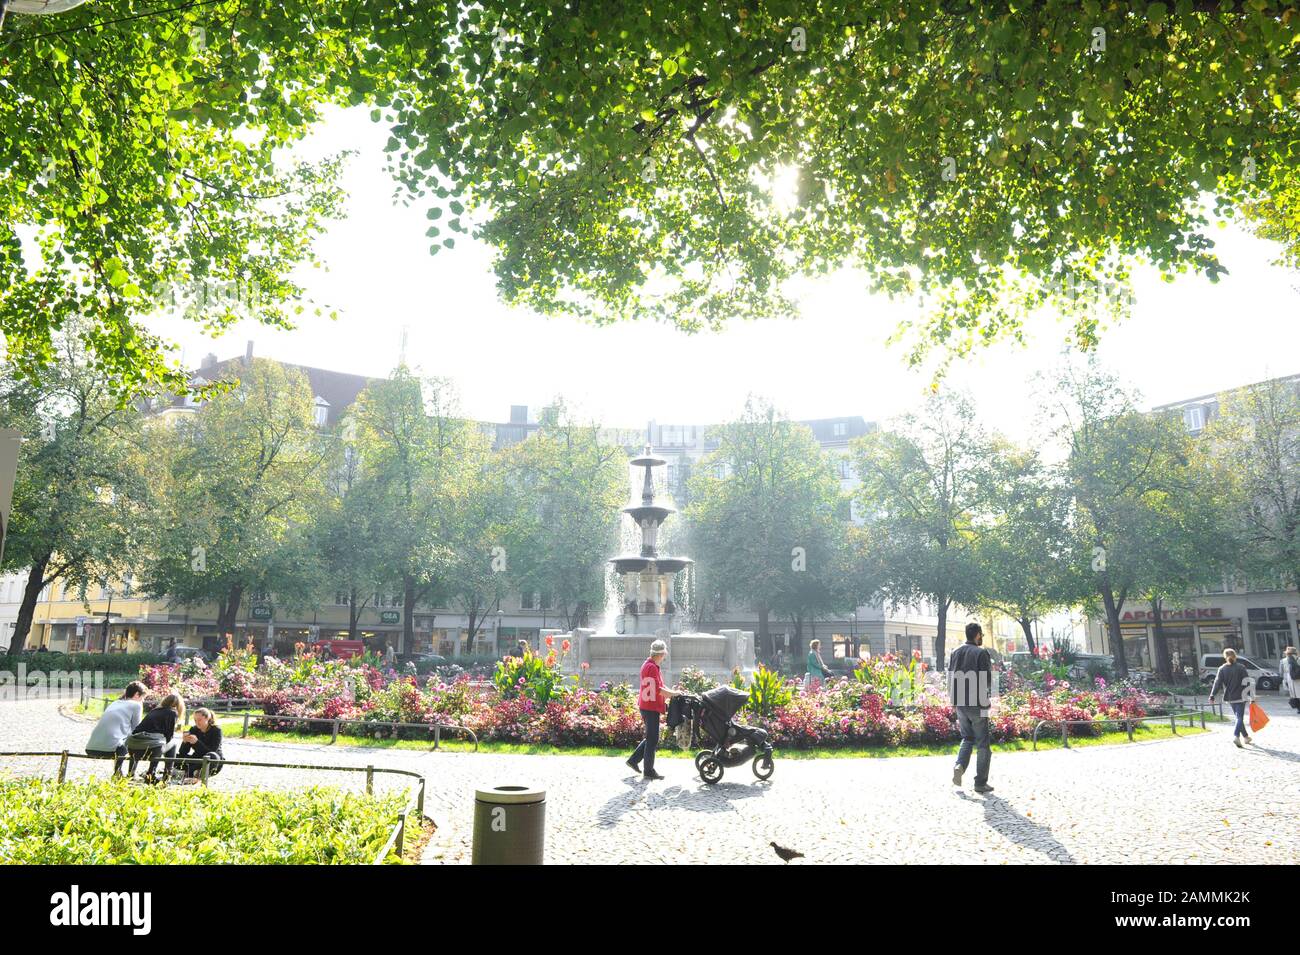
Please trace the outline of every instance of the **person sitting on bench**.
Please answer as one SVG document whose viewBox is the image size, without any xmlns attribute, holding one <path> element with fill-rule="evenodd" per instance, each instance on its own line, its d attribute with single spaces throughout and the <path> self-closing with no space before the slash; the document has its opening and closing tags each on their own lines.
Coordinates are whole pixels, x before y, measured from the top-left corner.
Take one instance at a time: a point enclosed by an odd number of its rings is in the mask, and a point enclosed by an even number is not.
<svg viewBox="0 0 1300 955">
<path fill-rule="evenodd" d="M 148 758 L 150 762 L 144 781 L 155 784 L 159 779 L 156 774 L 158 763 L 165 758 L 165 775 L 169 775 L 179 743 L 174 737 L 176 726 L 184 722 L 185 704 L 179 695 L 172 693 L 164 697 L 159 705 L 144 716 L 127 741 L 127 748 L 131 756 L 127 775 L 134 775 L 137 764 L 143 758 Z"/>
<path fill-rule="evenodd" d="M 115 757 L 113 775 L 121 775 L 123 763 L 128 754 L 126 740 L 143 717 L 143 700 L 147 693 L 147 687 L 140 681 L 132 681 L 125 689 L 121 698 L 109 704 L 96 724 L 86 745 L 86 755 L 101 757 Z"/>
<path fill-rule="evenodd" d="M 220 771 L 222 758 L 222 731 L 210 709 L 203 707 L 194 711 L 195 724 L 183 736 L 177 756 L 177 760 L 188 760 L 181 763 L 187 784 L 198 783 L 204 764 L 196 760 L 210 761 L 208 777 L 215 775 Z"/>
</svg>

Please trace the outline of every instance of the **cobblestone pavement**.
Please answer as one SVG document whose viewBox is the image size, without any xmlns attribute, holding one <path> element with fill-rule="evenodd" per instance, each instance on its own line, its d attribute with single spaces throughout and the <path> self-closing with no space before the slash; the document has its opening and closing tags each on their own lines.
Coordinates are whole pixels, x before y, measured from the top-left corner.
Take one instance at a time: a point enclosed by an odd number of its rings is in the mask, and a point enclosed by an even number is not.
<svg viewBox="0 0 1300 955">
<path fill-rule="evenodd" d="M 398 767 L 420 771 L 429 783 L 426 811 L 440 827 L 425 856 L 425 862 L 468 862 L 474 786 L 528 784 L 547 789 L 547 862 L 780 863 L 768 843 L 773 840 L 807 855 L 796 864 L 868 862 L 1085 863 L 1300 863 L 1300 719 L 1272 694 L 1263 702 L 1273 719 L 1252 748 L 1235 749 L 1227 726 L 1185 739 L 1076 749 L 994 755 L 990 796 L 977 796 L 970 787 L 953 788 L 950 757 L 798 760 L 777 758 L 776 773 L 769 783 L 758 783 L 746 765 L 730 770 L 717 787 L 701 784 L 688 760 L 663 758 L 658 767 L 668 778 L 649 785 L 613 758 L 418 752 L 230 740 L 226 752 L 232 759 Z M 0 703 L 0 750 L 40 749 L 81 751 L 89 726 L 46 701 Z M 301 785 L 320 780 L 314 773 L 229 767 L 215 785 L 224 787 Z M 99 766 L 83 762 L 75 772 L 104 772 Z"/>
</svg>

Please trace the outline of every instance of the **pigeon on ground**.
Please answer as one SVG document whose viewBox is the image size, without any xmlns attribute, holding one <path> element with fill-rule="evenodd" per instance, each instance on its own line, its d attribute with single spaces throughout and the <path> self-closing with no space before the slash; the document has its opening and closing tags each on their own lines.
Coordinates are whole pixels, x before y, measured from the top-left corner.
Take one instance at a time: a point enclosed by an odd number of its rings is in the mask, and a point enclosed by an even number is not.
<svg viewBox="0 0 1300 955">
<path fill-rule="evenodd" d="M 784 862 L 788 863 L 792 860 L 798 858 L 805 858 L 804 854 L 795 850 L 783 847 L 772 841 L 770 844 L 776 853 Z"/>
</svg>

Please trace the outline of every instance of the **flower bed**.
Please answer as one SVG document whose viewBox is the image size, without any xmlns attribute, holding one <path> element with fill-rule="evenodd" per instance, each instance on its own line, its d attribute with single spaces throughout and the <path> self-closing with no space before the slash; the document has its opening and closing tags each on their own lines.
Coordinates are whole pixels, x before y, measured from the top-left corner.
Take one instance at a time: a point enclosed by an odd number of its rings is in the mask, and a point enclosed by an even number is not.
<svg viewBox="0 0 1300 955">
<path fill-rule="evenodd" d="M 499 665 L 488 693 L 463 674 L 453 679 L 380 669 L 373 661 L 323 660 L 301 646 L 289 662 L 268 658 L 260 667 L 251 653 L 228 648 L 210 667 L 195 659 L 178 665 L 141 667 L 141 679 L 157 694 L 176 692 L 187 698 L 252 698 L 260 701 L 265 715 L 256 725 L 271 729 L 328 734 L 331 725 L 276 721 L 275 715 L 360 721 L 347 732 L 362 735 L 417 737 L 428 731 L 386 728 L 383 723 L 458 724 L 474 731 L 480 739 L 559 746 L 629 747 L 641 737 L 641 723 L 634 691 L 625 685 L 588 686 L 582 676 L 564 676 L 562 662 L 569 649 L 566 640 L 542 654 L 508 659 Z M 737 676 L 731 681 L 751 691 L 751 702 L 744 720 L 769 731 L 776 746 L 791 748 L 834 747 L 856 748 L 954 742 L 960 739 L 955 717 L 940 680 L 915 659 L 896 661 L 890 656 L 865 664 L 850 678 L 836 678 L 804 688 L 800 682 L 761 668 L 748 685 Z M 1090 720 L 1096 725 L 1071 728 L 1075 735 L 1099 734 L 1115 727 L 1100 720 L 1139 717 L 1159 712 L 1163 701 L 1139 688 L 1098 679 L 1085 687 L 1050 677 L 1036 685 L 1008 674 L 1006 686 L 991 711 L 995 740 L 1028 737 L 1041 720 Z M 694 693 L 707 690 L 713 683 L 705 674 L 687 669 L 680 684 Z"/>
</svg>

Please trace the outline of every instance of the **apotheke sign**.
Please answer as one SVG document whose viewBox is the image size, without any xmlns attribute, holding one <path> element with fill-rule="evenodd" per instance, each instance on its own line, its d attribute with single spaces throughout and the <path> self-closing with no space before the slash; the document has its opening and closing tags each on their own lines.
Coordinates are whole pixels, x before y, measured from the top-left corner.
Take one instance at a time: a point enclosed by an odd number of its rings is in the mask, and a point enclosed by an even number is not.
<svg viewBox="0 0 1300 955">
<path fill-rule="evenodd" d="M 1178 610 L 1162 610 L 1160 620 L 1188 620 L 1211 619 L 1225 619 L 1221 608 L 1187 608 Z M 1122 621 L 1154 621 L 1156 617 L 1154 611 L 1129 611 L 1122 615 Z"/>
</svg>

